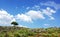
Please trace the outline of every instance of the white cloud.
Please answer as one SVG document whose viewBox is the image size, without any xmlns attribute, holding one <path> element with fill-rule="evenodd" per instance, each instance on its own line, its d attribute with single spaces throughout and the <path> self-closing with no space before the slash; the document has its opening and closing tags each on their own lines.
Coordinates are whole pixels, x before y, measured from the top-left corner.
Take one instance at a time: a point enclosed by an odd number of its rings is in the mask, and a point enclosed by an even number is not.
<svg viewBox="0 0 60 37">
<path fill-rule="evenodd" d="M 11 24 L 12 21 L 16 21 L 16 20 L 13 15 L 9 14 L 8 12 L 4 10 L 0 10 L 0 26 L 14 26 L 12 25 Z M 27 26 L 19 25 L 17 26 L 22 27 L 26 27 L 27 29 Z M 24 16 L 23 15 L 23 17 L 24 17 Z"/>
<path fill-rule="evenodd" d="M 24 14 L 20 14 L 16 15 L 16 19 L 20 19 L 21 21 L 32 22 L 34 21 L 32 20 L 39 19 L 45 19 L 45 18 L 41 12 L 39 11 L 30 10 L 29 12 L 28 10 L 28 12 Z"/>
<path fill-rule="evenodd" d="M 51 16 L 49 16 L 50 18 L 50 20 L 55 20 L 55 18 Z"/>
<path fill-rule="evenodd" d="M 5 25 L 6 27 L 6 25 L 9 26 L 10 25 L 11 21 L 11 20 L 15 19 L 13 17 L 13 15 L 11 15 L 8 13 L 6 13 L 8 12 L 4 10 L 0 10 L 0 25 L 3 25 L 1 26 Z M 8 24 L 9 24 L 9 25 L 8 25 Z"/>
<path fill-rule="evenodd" d="M 16 17 L 16 19 L 20 19 L 21 21 L 32 22 L 32 19 L 30 18 L 31 17 L 24 14 L 18 14 Z"/>
<path fill-rule="evenodd" d="M 39 11 L 29 10 L 31 11 L 27 11 L 29 12 L 25 14 L 29 15 L 32 19 L 37 19 L 37 18 L 41 19 L 45 19 L 45 18 L 41 12 Z"/>
<path fill-rule="evenodd" d="M 57 12 L 49 7 L 47 7 L 47 8 L 43 10 L 43 13 L 49 16 L 50 16 L 54 13 L 55 13 Z"/>
<path fill-rule="evenodd" d="M 44 24 L 45 27 L 46 25 L 46 27 L 51 25 L 49 24 Z"/>
<path fill-rule="evenodd" d="M 55 18 L 51 16 L 55 13 L 57 12 L 49 7 L 47 7 L 47 8 L 42 10 L 43 14 L 48 15 L 46 16 L 50 17 L 51 20 L 54 20 Z"/>
<path fill-rule="evenodd" d="M 49 2 L 41 3 L 41 5 L 50 6 L 54 7 L 56 9 L 60 9 L 60 4 L 58 4 L 53 1 L 47 1 Z"/>
</svg>

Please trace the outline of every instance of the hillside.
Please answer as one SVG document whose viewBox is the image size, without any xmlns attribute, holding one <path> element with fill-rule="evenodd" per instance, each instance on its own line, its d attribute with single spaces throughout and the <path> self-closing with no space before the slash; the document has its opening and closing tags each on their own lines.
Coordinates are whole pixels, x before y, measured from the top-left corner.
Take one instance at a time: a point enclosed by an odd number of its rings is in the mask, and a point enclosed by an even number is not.
<svg viewBox="0 0 60 37">
<path fill-rule="evenodd" d="M 0 37 L 60 37 L 60 28 L 55 27 L 47 28 L 37 28 L 33 29 L 29 28 L 20 27 L 8 26 L 9 27 L 5 26 L 0 26 Z"/>
</svg>

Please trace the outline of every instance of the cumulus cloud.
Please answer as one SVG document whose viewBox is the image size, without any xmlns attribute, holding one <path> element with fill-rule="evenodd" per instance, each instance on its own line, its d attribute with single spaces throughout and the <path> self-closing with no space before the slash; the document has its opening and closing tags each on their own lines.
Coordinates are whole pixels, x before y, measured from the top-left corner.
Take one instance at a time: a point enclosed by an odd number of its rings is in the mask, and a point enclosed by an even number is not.
<svg viewBox="0 0 60 37">
<path fill-rule="evenodd" d="M 30 11 L 27 12 L 29 13 L 25 13 L 33 19 L 37 19 L 37 18 L 41 19 L 45 19 L 45 18 L 41 12 L 39 11 L 30 10 Z"/>
<path fill-rule="evenodd" d="M 23 21 L 29 22 L 33 22 L 33 20 L 40 19 L 45 19 L 45 18 L 41 12 L 39 11 L 29 10 L 31 11 L 29 11 L 24 14 L 20 14 L 16 15 L 16 19 L 19 19 Z"/>
<path fill-rule="evenodd" d="M 4 10 L 0 10 L 0 26 L 14 26 L 12 25 L 11 24 L 12 21 L 16 21 L 16 20 L 13 15 L 9 14 L 8 12 Z M 26 27 L 27 29 L 27 26 L 19 25 L 17 26 L 22 27 Z"/>
<path fill-rule="evenodd" d="M 24 14 L 18 14 L 17 16 L 16 14 L 16 19 L 20 19 L 21 21 L 32 22 L 32 19 L 30 18 L 31 17 Z"/>
<path fill-rule="evenodd" d="M 42 5 L 54 7 L 56 10 L 59 9 L 60 9 L 60 4 L 58 4 L 53 1 L 49 1 L 44 3 L 39 3 Z"/>
<path fill-rule="evenodd" d="M 51 20 L 54 20 L 55 19 L 52 15 L 57 12 L 49 7 L 47 7 L 47 8 L 42 10 L 43 14 L 48 15 L 46 16 L 50 17 Z"/>
<path fill-rule="evenodd" d="M 12 14 L 11 16 L 9 13 L 6 13 L 8 12 L 4 10 L 0 10 L 0 25 L 7 25 L 8 27 L 13 19 L 14 19 Z M 8 24 L 9 24 L 9 25 L 8 25 Z"/>
</svg>

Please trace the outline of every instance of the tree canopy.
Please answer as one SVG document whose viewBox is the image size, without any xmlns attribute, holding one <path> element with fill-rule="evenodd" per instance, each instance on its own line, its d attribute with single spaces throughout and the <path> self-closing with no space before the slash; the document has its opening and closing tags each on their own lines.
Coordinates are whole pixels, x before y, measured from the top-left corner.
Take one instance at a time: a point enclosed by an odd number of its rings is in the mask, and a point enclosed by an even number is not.
<svg viewBox="0 0 60 37">
<path fill-rule="evenodd" d="M 16 25 L 18 25 L 18 23 L 14 21 L 12 22 L 11 23 L 11 24 Z"/>
</svg>

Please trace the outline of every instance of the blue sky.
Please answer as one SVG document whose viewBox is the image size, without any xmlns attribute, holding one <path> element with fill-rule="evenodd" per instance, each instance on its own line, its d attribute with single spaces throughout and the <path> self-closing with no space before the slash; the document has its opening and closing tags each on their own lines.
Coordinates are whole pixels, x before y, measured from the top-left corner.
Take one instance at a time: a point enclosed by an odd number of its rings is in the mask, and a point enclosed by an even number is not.
<svg viewBox="0 0 60 37">
<path fill-rule="evenodd" d="M 23 27 L 36 28 L 41 28 L 54 27 L 60 27 L 60 0 L 0 0 L 0 26 L 11 26 L 10 22 L 11 23 L 13 21 L 15 21 L 19 23 L 19 26 Z"/>
</svg>

